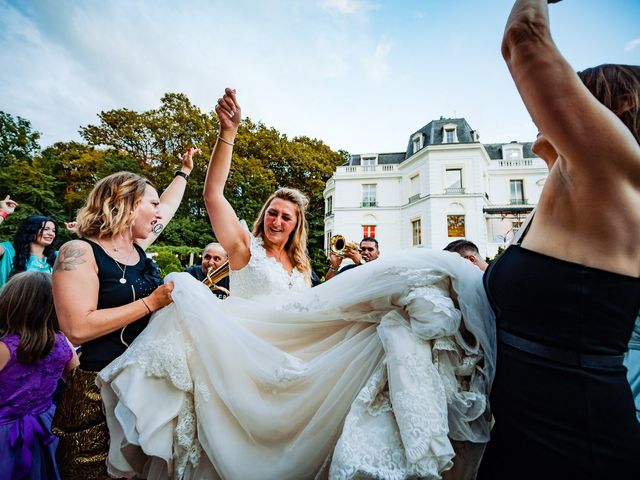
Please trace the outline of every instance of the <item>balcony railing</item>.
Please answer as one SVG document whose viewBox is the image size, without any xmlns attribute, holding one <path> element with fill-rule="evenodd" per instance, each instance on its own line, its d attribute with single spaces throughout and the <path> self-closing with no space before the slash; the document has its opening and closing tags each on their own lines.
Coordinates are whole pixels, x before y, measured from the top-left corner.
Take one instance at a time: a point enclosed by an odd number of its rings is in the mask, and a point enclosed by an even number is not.
<svg viewBox="0 0 640 480">
<path fill-rule="evenodd" d="M 325 218 L 327 218 L 333 216 L 333 212 L 332 211 L 328 211 L 326 212 L 325 213 Z"/>
<path fill-rule="evenodd" d="M 528 203 L 527 199 L 521 198 L 511 198 L 509 202 L 510 205 L 528 205 Z"/>
<path fill-rule="evenodd" d="M 361 202 L 361 207 L 376 207 L 377 205 L 377 201 L 373 200 L 374 201 L 365 201 Z"/>
<path fill-rule="evenodd" d="M 510 160 L 499 160 L 499 166 L 501 167 L 510 168 L 519 167 L 532 166 L 533 164 L 533 160 L 531 159 L 514 159 Z"/>
<path fill-rule="evenodd" d="M 419 193 L 414 195 L 410 196 L 408 202 L 411 203 L 416 201 L 420 199 L 420 195 Z"/>
<path fill-rule="evenodd" d="M 337 173 L 374 173 L 393 172 L 397 171 L 397 164 L 385 164 L 383 165 L 367 165 L 341 166 L 337 167 Z"/>
<path fill-rule="evenodd" d="M 465 188 L 445 188 L 445 194 L 450 195 L 460 195 L 465 193 Z"/>
</svg>

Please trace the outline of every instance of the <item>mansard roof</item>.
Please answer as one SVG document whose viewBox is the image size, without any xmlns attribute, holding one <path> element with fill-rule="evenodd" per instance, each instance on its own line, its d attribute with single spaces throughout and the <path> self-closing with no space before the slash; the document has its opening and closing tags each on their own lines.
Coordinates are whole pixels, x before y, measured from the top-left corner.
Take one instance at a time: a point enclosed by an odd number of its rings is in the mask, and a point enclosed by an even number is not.
<svg viewBox="0 0 640 480">
<path fill-rule="evenodd" d="M 492 160 L 499 160 L 503 159 L 503 155 L 502 150 L 503 146 L 510 144 L 508 143 L 495 143 L 493 144 L 483 144 L 487 153 Z M 523 158 L 534 158 L 538 156 L 531 150 L 533 142 L 517 142 L 513 141 L 509 143 L 523 145 Z"/>
<path fill-rule="evenodd" d="M 381 153 L 377 154 L 378 158 L 378 164 L 398 164 L 402 163 L 405 159 L 405 152 L 400 152 L 398 153 Z M 361 159 L 363 155 L 358 154 L 356 155 L 351 155 L 348 165 L 354 166 L 355 165 L 361 165 Z M 366 157 L 366 153 L 364 156 Z"/>
<path fill-rule="evenodd" d="M 406 151 L 406 158 L 409 158 L 413 153 L 413 140 L 416 134 L 421 134 L 423 139 L 423 148 L 429 145 L 439 144 L 443 144 L 443 129 L 445 125 L 454 124 L 456 128 L 458 143 L 474 143 L 473 134 L 473 130 L 464 118 L 448 118 L 440 117 L 440 119 L 431 121 L 426 125 L 412 134 L 409 139 Z"/>
<path fill-rule="evenodd" d="M 400 164 L 413 155 L 413 141 L 416 134 L 422 134 L 422 148 L 432 145 L 439 145 L 443 144 L 444 127 L 448 125 L 455 125 L 456 129 L 457 140 L 456 144 L 480 143 L 476 138 L 474 131 L 464 118 L 448 118 L 440 117 L 440 119 L 432 121 L 410 135 L 406 151 L 393 153 L 377 153 L 378 165 L 391 164 Z M 483 144 L 491 160 L 499 160 L 503 159 L 502 148 L 510 143 L 496 143 L 492 144 Z M 523 146 L 523 158 L 532 158 L 537 157 L 531 150 L 532 142 L 509 142 L 516 143 Z M 361 165 L 362 156 L 368 156 L 365 154 L 351 155 L 347 164 L 351 166 Z"/>
</svg>

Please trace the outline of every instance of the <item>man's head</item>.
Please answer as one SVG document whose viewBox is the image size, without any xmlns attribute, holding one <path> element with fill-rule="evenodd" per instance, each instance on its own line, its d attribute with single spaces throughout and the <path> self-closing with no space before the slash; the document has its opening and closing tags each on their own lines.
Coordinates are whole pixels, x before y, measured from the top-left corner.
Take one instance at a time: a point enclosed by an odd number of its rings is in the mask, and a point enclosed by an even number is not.
<svg viewBox="0 0 640 480">
<path fill-rule="evenodd" d="M 366 237 L 361 240 L 360 245 L 360 250 L 362 258 L 365 262 L 369 262 L 374 260 L 378 258 L 380 253 L 379 251 L 378 242 L 375 238 L 371 237 Z"/>
<path fill-rule="evenodd" d="M 219 268 L 228 258 L 227 252 L 225 251 L 219 243 L 210 243 L 204 248 L 202 256 L 202 265 L 201 267 L 203 272 L 206 273 L 211 266 L 215 269 Z"/>
<path fill-rule="evenodd" d="M 464 239 L 451 242 L 443 250 L 454 252 L 467 259 L 477 266 L 480 270 L 485 271 L 489 265 L 481 258 L 478 248 L 474 243 Z"/>
</svg>

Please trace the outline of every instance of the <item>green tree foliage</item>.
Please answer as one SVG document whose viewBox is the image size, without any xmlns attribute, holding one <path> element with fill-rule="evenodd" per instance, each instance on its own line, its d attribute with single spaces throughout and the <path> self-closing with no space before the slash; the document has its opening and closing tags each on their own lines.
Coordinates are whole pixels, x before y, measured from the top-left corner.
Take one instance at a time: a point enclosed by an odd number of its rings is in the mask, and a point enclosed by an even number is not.
<svg viewBox="0 0 640 480">
<path fill-rule="evenodd" d="M 0 167 L 4 167 L 16 161 L 31 161 L 40 149 L 38 141 L 41 133 L 32 130 L 31 125 L 29 121 L 19 117 L 14 118 L 10 115 L 4 112 L 0 111 Z"/>
<path fill-rule="evenodd" d="M 126 169 L 146 176 L 162 191 L 172 180 L 175 172 L 181 165 L 178 155 L 191 146 L 202 148 L 202 155 L 194 157 L 195 165 L 180 208 L 157 242 L 159 246 L 180 245 L 200 249 L 214 238 L 202 198 L 206 167 L 219 130 L 219 125 L 214 112 L 204 113 L 183 94 L 167 93 L 162 97 L 159 108 L 137 113 L 125 108 L 99 112 L 97 124 L 81 127 L 80 132 L 85 142 L 59 142 L 40 152 L 38 132 L 33 131 L 29 121 L 0 112 L 0 165 L 7 167 L 0 169 L 0 195 L 11 194 L 20 204 L 20 215 L 38 212 L 55 216 L 59 220 L 72 220 L 99 178 Z M 326 262 L 323 250 L 324 203 L 322 194 L 327 180 L 346 159 L 346 152 L 334 152 L 320 140 L 303 137 L 289 138 L 275 129 L 245 118 L 242 122 L 238 134 L 225 194 L 239 216 L 251 226 L 266 198 L 277 188 L 286 186 L 301 189 L 309 198 L 309 252 L 315 267 L 322 276 Z M 170 254 L 162 253 L 163 271 L 185 266 L 188 261 L 171 249 Z"/>
</svg>

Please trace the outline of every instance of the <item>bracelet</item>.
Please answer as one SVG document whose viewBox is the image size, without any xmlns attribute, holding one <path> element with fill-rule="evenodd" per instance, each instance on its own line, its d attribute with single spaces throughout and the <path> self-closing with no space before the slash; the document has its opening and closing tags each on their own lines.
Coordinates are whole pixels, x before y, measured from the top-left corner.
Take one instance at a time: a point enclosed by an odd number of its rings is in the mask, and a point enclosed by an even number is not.
<svg viewBox="0 0 640 480">
<path fill-rule="evenodd" d="M 148 311 L 149 314 L 153 313 L 152 312 L 151 310 L 145 301 L 144 298 L 140 298 L 140 299 Z"/>
<path fill-rule="evenodd" d="M 1 218 L 6 219 L 9 215 L 9 213 L 3 210 L 0 210 L 0 217 L 3 217 Z"/>
<path fill-rule="evenodd" d="M 224 143 L 231 146 L 233 146 L 236 144 L 233 142 L 231 142 L 225 139 L 219 135 L 218 134 L 217 138 Z"/>
<path fill-rule="evenodd" d="M 189 174 L 187 174 L 179 170 L 175 172 L 174 177 L 178 177 L 179 176 L 183 178 L 188 182 L 189 178 L 190 178 Z"/>
<path fill-rule="evenodd" d="M 328 270 L 337 271 L 337 267 L 329 266 Z"/>
</svg>

